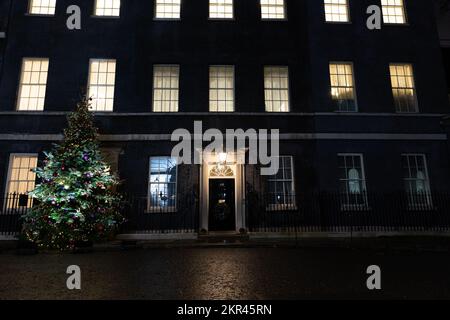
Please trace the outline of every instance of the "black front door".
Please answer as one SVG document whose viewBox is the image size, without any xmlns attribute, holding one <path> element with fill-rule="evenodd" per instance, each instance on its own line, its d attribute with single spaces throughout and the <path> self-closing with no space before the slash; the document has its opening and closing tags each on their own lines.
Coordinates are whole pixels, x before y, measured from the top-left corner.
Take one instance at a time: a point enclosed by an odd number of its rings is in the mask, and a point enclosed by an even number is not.
<svg viewBox="0 0 450 320">
<path fill-rule="evenodd" d="M 209 231 L 231 231 L 236 229 L 235 220 L 235 179 L 211 179 L 209 182 Z"/>
</svg>

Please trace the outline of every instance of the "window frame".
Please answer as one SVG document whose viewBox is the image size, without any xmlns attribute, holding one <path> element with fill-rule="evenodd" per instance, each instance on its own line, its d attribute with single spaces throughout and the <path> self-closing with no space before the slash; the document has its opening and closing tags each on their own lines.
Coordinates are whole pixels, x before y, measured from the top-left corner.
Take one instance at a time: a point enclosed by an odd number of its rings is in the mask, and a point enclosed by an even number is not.
<svg viewBox="0 0 450 320">
<path fill-rule="evenodd" d="M 235 21 L 235 0 L 231 0 L 232 2 L 232 16 L 231 18 L 221 17 L 211 17 L 211 0 L 208 0 L 208 20 L 213 21 Z"/>
<path fill-rule="evenodd" d="M 114 83 L 114 93 L 112 106 L 112 110 L 96 110 L 92 109 L 88 111 L 95 113 L 114 113 L 116 96 L 116 91 L 117 69 L 117 59 L 113 58 L 91 58 L 89 59 L 88 72 L 88 77 L 86 93 L 89 95 L 88 98 L 92 98 L 90 97 L 91 77 L 91 66 L 93 61 L 102 62 L 110 61 L 114 61 L 115 62 Z M 98 84 L 95 86 L 99 86 Z M 108 85 L 105 86 L 108 87 Z M 106 85 L 101 85 L 104 86 Z"/>
<path fill-rule="evenodd" d="M 158 0 L 155 0 L 154 3 L 154 9 L 153 20 L 156 21 L 178 21 L 182 20 L 182 14 L 183 0 L 180 0 L 179 11 L 179 18 L 157 17 L 157 14 Z"/>
<path fill-rule="evenodd" d="M 291 93 L 290 71 L 290 69 L 288 65 L 280 66 L 282 65 L 265 65 L 263 68 L 263 79 L 264 99 L 264 105 L 265 113 L 272 114 L 285 114 L 290 113 L 292 112 L 291 107 L 292 100 Z M 279 68 L 279 69 L 283 68 L 287 69 L 287 80 L 288 88 L 287 86 L 288 94 L 288 106 L 287 111 L 268 111 L 267 108 L 266 91 L 266 87 L 265 83 L 266 81 L 265 72 L 266 68 Z M 267 90 L 271 90 L 273 89 L 269 89 Z"/>
<path fill-rule="evenodd" d="M 416 198 L 412 199 L 412 193 L 406 190 L 404 183 L 403 185 L 403 189 L 407 196 L 408 205 L 408 209 L 413 211 L 416 210 L 429 210 L 433 208 L 433 204 L 431 184 L 429 173 L 427 157 L 426 153 L 401 153 L 401 159 L 403 163 L 403 157 L 408 157 L 408 170 L 410 173 L 412 168 L 410 165 L 409 157 L 421 157 L 423 161 L 426 178 L 425 180 L 426 184 L 426 191 L 424 195 L 426 200 L 426 203 L 417 202 L 412 200 L 419 200 Z M 402 179 L 403 183 L 410 181 L 416 181 L 419 179 L 407 178 L 402 174 Z M 402 165 L 402 172 L 405 169 Z M 413 194 L 417 197 L 417 193 Z"/>
<path fill-rule="evenodd" d="M 9 202 L 8 199 L 10 183 L 12 172 L 13 158 L 19 156 L 32 158 L 30 157 L 35 157 L 37 166 L 38 167 L 39 158 L 39 154 L 37 153 L 10 153 L 9 156 L 8 169 L 6 177 L 4 193 L 4 197 L 5 201 L 4 200 L 3 206 L 4 210 L 13 209 L 15 209 L 15 207 L 10 207 L 8 206 Z M 35 176 L 35 185 L 36 187 L 37 176 Z M 27 205 L 27 209 L 31 209 L 31 206 Z M 28 200 L 30 203 L 30 198 Z"/>
<path fill-rule="evenodd" d="M 294 156 L 290 155 L 278 155 L 279 163 L 282 163 L 282 159 L 286 158 L 290 158 L 291 172 L 291 179 L 270 179 L 274 176 L 267 176 L 266 184 L 267 183 L 266 187 L 268 190 L 268 185 L 271 183 L 283 182 L 284 183 L 290 181 L 293 192 L 292 198 L 290 203 L 283 203 L 279 204 L 273 203 L 266 203 L 266 211 L 271 212 L 276 212 L 295 211 L 298 209 L 297 205 L 297 201 L 295 173 L 295 165 Z M 279 170 L 284 170 L 284 166 L 279 165 Z M 271 194 L 268 191 L 267 194 Z M 284 198 L 286 195 L 284 192 Z M 277 172 L 275 176 L 279 173 Z"/>
<path fill-rule="evenodd" d="M 236 80 L 235 65 L 209 65 L 208 72 L 209 72 L 208 79 L 209 77 L 208 100 L 208 113 L 215 114 L 229 114 L 236 113 Z M 211 111 L 211 90 L 213 90 L 211 87 L 211 78 L 210 76 L 211 68 L 216 67 L 231 68 L 233 73 L 233 110 L 231 111 Z M 228 89 L 218 88 L 216 90 L 226 90 Z M 227 101 L 226 99 L 225 102 Z"/>
<path fill-rule="evenodd" d="M 31 13 L 32 6 L 32 2 L 35 0 L 28 0 L 27 10 L 25 14 L 27 16 L 47 17 L 51 17 L 56 16 L 56 12 L 58 1 L 59 0 L 55 0 L 55 11 L 53 14 L 45 13 Z"/>
<path fill-rule="evenodd" d="M 148 178 L 147 193 L 147 208 L 146 213 L 157 214 L 169 214 L 178 212 L 178 186 L 179 166 L 178 159 L 174 157 L 168 156 L 150 156 L 148 159 L 148 173 L 147 180 Z M 152 159 L 174 159 L 176 162 L 175 171 L 176 169 L 176 179 L 175 183 L 165 182 L 151 183 L 151 163 Z M 151 199 L 151 185 L 166 185 L 175 184 L 175 206 L 169 206 L 165 208 L 164 207 L 152 206 Z"/>
<path fill-rule="evenodd" d="M 21 61 L 20 73 L 17 87 L 16 91 L 16 95 L 15 112 L 37 113 L 40 113 L 45 112 L 45 104 L 47 96 L 47 91 L 48 81 L 50 66 L 50 58 L 46 57 L 23 57 Z M 44 103 L 42 110 L 20 110 L 19 107 L 19 103 L 21 98 L 22 84 L 24 70 L 25 64 L 23 63 L 27 60 L 45 60 L 48 62 L 47 77 L 45 84 L 45 88 Z"/>
<path fill-rule="evenodd" d="M 152 113 L 163 114 L 165 113 L 170 114 L 175 114 L 180 112 L 180 82 L 181 68 L 179 64 L 154 64 L 152 67 L 152 102 L 151 111 Z M 178 81 L 177 92 L 178 90 L 177 99 L 177 110 L 175 111 L 155 111 L 155 89 L 164 90 L 175 90 L 171 88 L 155 88 L 155 73 L 156 67 L 177 67 L 178 69 Z"/>
<path fill-rule="evenodd" d="M 330 96 L 332 103 L 334 100 L 332 94 L 333 85 L 332 85 L 330 68 L 332 64 L 340 65 L 341 64 L 346 65 L 350 65 L 352 70 L 353 92 L 355 108 L 355 110 L 353 111 L 337 110 L 333 110 L 334 113 L 342 113 L 344 114 L 359 113 L 359 107 L 357 89 L 355 74 L 355 69 L 353 61 L 330 61 L 328 65 L 329 80 Z M 339 88 L 343 88 L 345 87 L 341 87 Z M 344 88 L 348 88 L 350 87 L 346 87 Z"/>
<path fill-rule="evenodd" d="M 416 114 L 420 113 L 419 102 L 417 92 L 417 90 L 415 72 L 415 68 L 413 63 L 409 62 L 392 62 L 388 64 L 388 71 L 391 90 L 392 99 L 394 107 L 395 113 L 398 114 Z M 407 66 L 407 65 L 411 67 L 411 73 L 414 95 L 414 111 L 398 111 L 397 108 L 396 100 L 394 94 L 394 88 L 392 82 L 391 66 Z M 410 89 L 412 88 L 407 88 Z"/>
<path fill-rule="evenodd" d="M 347 21 L 331 21 L 327 20 L 327 18 L 326 5 L 325 0 L 323 0 L 323 6 L 324 18 L 324 22 L 327 24 L 339 24 L 343 25 L 348 24 L 352 24 L 352 20 L 350 6 L 350 0 L 346 0 L 347 17 Z"/>
<path fill-rule="evenodd" d="M 341 185 L 340 187 L 341 182 L 345 181 L 347 187 L 350 180 L 349 178 L 343 179 L 340 178 L 340 173 L 338 173 L 338 180 L 339 186 L 338 186 L 341 211 L 350 211 L 355 210 L 360 211 L 369 210 L 368 194 L 367 179 L 365 166 L 364 155 L 363 153 L 337 153 L 338 161 L 338 170 L 343 169 L 339 167 L 339 157 L 359 157 L 361 164 L 361 171 L 362 177 L 358 180 L 362 182 L 361 187 L 361 191 L 360 196 L 363 200 L 363 203 L 361 204 L 356 203 L 356 204 L 351 203 L 348 188 L 346 188 L 345 197 L 345 201 L 342 197 L 344 194 L 340 191 Z M 350 169 L 346 167 L 345 169 Z M 347 172 L 346 175 L 347 178 Z"/>
<path fill-rule="evenodd" d="M 380 0 L 380 6 L 381 10 L 382 20 L 383 25 L 388 26 L 409 26 L 409 20 L 407 10 L 406 2 L 405 0 L 401 0 L 402 2 L 403 15 L 404 21 L 403 23 L 399 23 L 385 22 L 383 11 L 383 9 L 382 0 Z"/>
<path fill-rule="evenodd" d="M 261 21 L 274 21 L 272 22 L 278 21 L 282 22 L 283 21 L 288 21 L 288 17 L 287 0 L 283 0 L 283 4 L 284 16 L 283 18 L 263 18 L 263 14 L 262 9 L 263 8 L 261 0 L 260 1 L 260 17 Z"/>
<path fill-rule="evenodd" d="M 97 15 L 96 13 L 98 0 L 94 0 L 94 5 L 91 17 L 93 18 L 106 19 L 119 19 L 121 18 L 122 8 L 122 0 L 120 0 L 119 15 L 115 16 L 116 15 Z"/>
</svg>

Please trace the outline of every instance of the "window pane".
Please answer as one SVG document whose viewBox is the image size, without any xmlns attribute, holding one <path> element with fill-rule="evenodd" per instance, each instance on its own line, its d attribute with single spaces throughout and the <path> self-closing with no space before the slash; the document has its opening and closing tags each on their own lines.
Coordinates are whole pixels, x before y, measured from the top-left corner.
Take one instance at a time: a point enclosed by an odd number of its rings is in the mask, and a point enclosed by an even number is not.
<svg viewBox="0 0 450 320">
<path fill-rule="evenodd" d="M 338 154 L 339 174 L 339 185 L 341 197 L 341 202 L 344 206 L 367 205 L 366 182 L 364 173 L 363 160 L 362 155 L 358 154 Z"/>
<path fill-rule="evenodd" d="M 405 190 L 407 194 L 410 205 L 414 207 L 419 206 L 424 206 L 428 207 L 432 205 L 430 184 L 426 162 L 426 158 L 424 154 L 404 154 L 402 157 L 403 175 Z"/>
<path fill-rule="evenodd" d="M 8 208 L 17 207 L 19 204 L 19 197 L 13 194 L 26 194 L 34 189 L 35 185 L 36 174 L 31 170 L 37 167 L 37 156 L 29 155 L 18 155 L 12 155 L 11 157 L 9 171 L 8 175 L 9 179 L 7 182 L 7 201 L 6 205 Z M 29 198 L 28 207 L 31 207 L 31 200 Z"/>
<path fill-rule="evenodd" d="M 293 176 L 293 158 L 290 156 L 280 156 L 279 159 L 279 171 L 275 175 L 267 177 L 267 186 L 269 206 L 274 206 L 273 209 L 277 210 L 288 209 L 288 206 L 295 206 L 296 203 L 295 198 L 295 190 Z"/>
</svg>

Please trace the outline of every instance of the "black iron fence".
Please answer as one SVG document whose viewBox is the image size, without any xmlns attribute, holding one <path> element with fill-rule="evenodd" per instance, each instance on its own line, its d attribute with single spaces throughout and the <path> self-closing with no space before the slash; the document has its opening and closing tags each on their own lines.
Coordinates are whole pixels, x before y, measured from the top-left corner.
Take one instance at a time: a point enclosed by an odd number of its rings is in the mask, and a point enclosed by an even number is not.
<svg viewBox="0 0 450 320">
<path fill-rule="evenodd" d="M 251 232 L 385 232 L 408 231 L 422 232 L 426 231 L 450 232 L 450 193 L 417 194 L 395 193 L 367 193 L 354 195 L 319 192 L 279 196 L 250 193 L 246 194 L 245 217 L 247 230 Z M 164 206 L 152 207 L 146 197 L 131 197 L 123 211 L 126 221 L 121 228 L 121 233 L 194 233 L 199 231 L 199 202 L 194 193 L 179 195 L 172 206 Z M 26 195 L 10 194 L 0 200 L 0 235 L 14 235 L 21 232 L 21 218 L 33 205 L 33 200 Z"/>
<path fill-rule="evenodd" d="M 450 194 L 446 193 L 420 194 L 408 194 L 399 192 L 378 194 L 372 193 L 362 193 L 353 195 L 334 193 L 315 193 L 291 195 L 284 199 L 282 203 L 274 203 L 272 196 L 247 195 L 247 223 L 249 231 L 254 232 L 382 232 L 409 231 L 450 231 Z"/>
</svg>

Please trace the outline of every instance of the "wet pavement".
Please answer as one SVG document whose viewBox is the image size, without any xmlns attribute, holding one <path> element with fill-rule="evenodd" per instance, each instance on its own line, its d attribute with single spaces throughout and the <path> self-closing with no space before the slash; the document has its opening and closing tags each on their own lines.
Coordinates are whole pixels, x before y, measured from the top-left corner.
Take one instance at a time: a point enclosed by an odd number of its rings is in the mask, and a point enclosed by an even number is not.
<svg viewBox="0 0 450 320">
<path fill-rule="evenodd" d="M 415 252 L 387 253 L 363 250 L 316 248 L 311 249 L 285 248 L 163 248 L 122 251 L 100 252 L 88 254 L 43 254 L 28 256 L 20 256 L 10 252 L 0 254 L 0 299 L 264 299 L 297 299 L 388 298 L 411 299 L 424 298 L 435 299 L 450 298 L 450 253 Z M 367 275 L 366 270 L 369 265 L 380 265 L 382 273 L 382 291 L 369 291 L 366 286 Z M 81 269 L 81 291 L 71 291 L 66 288 L 66 270 L 69 265 L 78 265 Z"/>
</svg>

